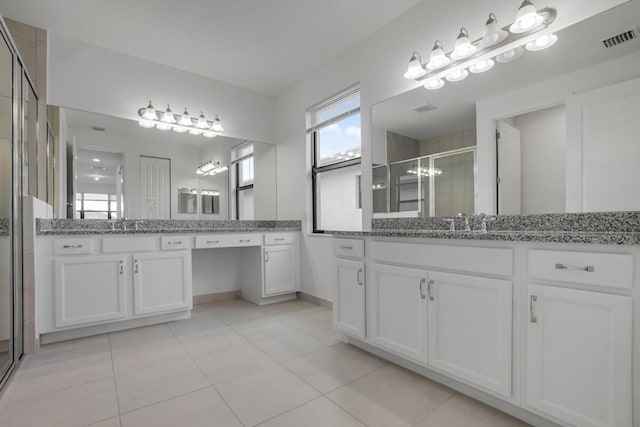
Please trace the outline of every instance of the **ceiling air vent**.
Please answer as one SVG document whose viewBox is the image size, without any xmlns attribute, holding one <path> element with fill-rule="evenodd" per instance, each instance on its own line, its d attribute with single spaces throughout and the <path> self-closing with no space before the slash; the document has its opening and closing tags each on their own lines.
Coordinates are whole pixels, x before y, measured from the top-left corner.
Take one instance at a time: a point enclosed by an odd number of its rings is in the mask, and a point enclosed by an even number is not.
<svg viewBox="0 0 640 427">
<path fill-rule="evenodd" d="M 639 29 L 635 28 L 619 34 L 604 40 L 602 42 L 606 48 L 610 48 L 618 45 L 638 38 L 638 30 Z"/>
<path fill-rule="evenodd" d="M 411 108 L 415 111 L 419 113 L 424 113 L 432 111 L 438 109 L 435 105 L 428 103 L 421 105 Z"/>
</svg>

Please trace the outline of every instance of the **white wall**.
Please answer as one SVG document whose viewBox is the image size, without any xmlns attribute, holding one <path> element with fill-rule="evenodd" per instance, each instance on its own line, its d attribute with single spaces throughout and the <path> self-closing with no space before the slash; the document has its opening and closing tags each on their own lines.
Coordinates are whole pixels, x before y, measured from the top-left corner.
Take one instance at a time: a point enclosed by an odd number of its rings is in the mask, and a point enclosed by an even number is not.
<svg viewBox="0 0 640 427">
<path fill-rule="evenodd" d="M 453 0 L 438 5 L 438 13 L 434 13 L 433 2 L 423 1 L 358 44 L 308 75 L 304 79 L 288 88 L 277 98 L 276 133 L 278 148 L 278 165 L 288 165 L 278 167 L 278 218 L 303 220 L 304 231 L 309 231 L 311 220 L 309 185 L 309 157 L 305 128 L 305 109 L 357 82 L 361 89 L 362 158 L 362 188 L 371 188 L 371 105 L 419 86 L 416 82 L 407 80 L 402 77 L 412 51 L 416 49 L 424 53 L 430 51 L 433 41 L 453 32 L 462 25 L 466 25 L 470 34 L 481 34 L 487 11 L 491 11 L 506 21 L 514 14 L 517 4 L 496 0 L 477 2 Z M 333 300 L 332 276 L 325 273 L 332 268 L 330 239 L 316 236 L 304 236 L 302 247 L 302 291 Z M 590 0 L 581 2 L 579 9 L 572 0 L 559 0 L 553 3 L 560 13 L 552 28 L 560 29 L 621 3 L 621 0 Z M 372 214 L 372 195 L 370 191 L 363 191 L 363 227 L 368 230 Z M 476 207 L 478 211 L 492 212 L 488 209 Z"/>
<path fill-rule="evenodd" d="M 347 168 L 324 172 L 317 179 L 317 190 L 319 202 L 318 228 L 325 230 L 348 230 L 357 231 L 362 230 L 362 209 L 356 206 L 357 199 L 356 195 L 358 191 L 357 184 L 357 176 L 361 174 L 360 168 L 356 166 Z"/>
<path fill-rule="evenodd" d="M 119 53 L 53 33 L 49 33 L 49 55 L 48 102 L 55 105 L 122 118 L 137 119 L 137 111 L 151 99 L 157 108 L 164 108 L 168 102 L 176 113 L 186 106 L 194 114 L 202 109 L 208 117 L 219 114 L 225 129 L 224 135 L 264 142 L 275 142 L 275 98 L 257 92 Z"/>
<path fill-rule="evenodd" d="M 564 105 L 545 109 L 514 117 L 513 126 L 520 131 L 521 139 L 522 176 L 521 181 L 521 192 L 522 214 L 560 213 L 565 211 L 566 138 L 566 113 Z"/>
</svg>

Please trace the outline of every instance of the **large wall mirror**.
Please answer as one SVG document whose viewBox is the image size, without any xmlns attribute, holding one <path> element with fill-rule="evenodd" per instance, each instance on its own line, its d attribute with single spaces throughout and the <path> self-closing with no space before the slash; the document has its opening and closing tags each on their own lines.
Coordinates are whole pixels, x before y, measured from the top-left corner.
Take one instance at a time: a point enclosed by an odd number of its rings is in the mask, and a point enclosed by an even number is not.
<svg viewBox="0 0 640 427">
<path fill-rule="evenodd" d="M 373 201 L 374 217 L 403 216 L 451 216 L 459 212 L 474 213 L 527 214 L 640 210 L 640 196 L 635 188 L 640 177 L 636 164 L 640 154 L 640 39 L 637 18 L 640 14 L 639 2 L 629 2 L 559 31 L 557 44 L 544 52 L 528 52 L 515 62 L 500 64 L 484 74 L 472 74 L 463 81 L 449 82 L 440 90 L 430 90 L 420 87 L 374 105 L 372 109 Z M 602 41 L 633 30 L 635 37 L 607 48 Z"/>
<path fill-rule="evenodd" d="M 67 144 L 67 218 L 118 219 L 124 217 L 134 219 L 276 219 L 275 145 L 222 136 L 209 139 L 202 136 L 177 133 L 143 128 L 135 121 L 60 107 L 60 125 Z M 240 183 L 237 176 L 245 177 Z"/>
</svg>

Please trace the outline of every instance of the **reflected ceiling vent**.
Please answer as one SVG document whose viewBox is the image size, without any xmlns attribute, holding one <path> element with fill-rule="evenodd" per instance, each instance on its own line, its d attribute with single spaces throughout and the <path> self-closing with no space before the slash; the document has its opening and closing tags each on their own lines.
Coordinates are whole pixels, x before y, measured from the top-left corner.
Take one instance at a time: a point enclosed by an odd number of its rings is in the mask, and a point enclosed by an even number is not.
<svg viewBox="0 0 640 427">
<path fill-rule="evenodd" d="M 103 132 L 107 129 L 104 127 L 96 126 L 92 126 L 92 128 L 94 131 Z"/>
<path fill-rule="evenodd" d="M 411 108 L 415 111 L 419 113 L 424 113 L 436 110 L 437 108 L 435 105 L 428 103 Z"/>
<path fill-rule="evenodd" d="M 604 40 L 602 42 L 606 48 L 610 48 L 621 44 L 638 38 L 638 28 L 635 28 L 619 34 Z"/>
</svg>

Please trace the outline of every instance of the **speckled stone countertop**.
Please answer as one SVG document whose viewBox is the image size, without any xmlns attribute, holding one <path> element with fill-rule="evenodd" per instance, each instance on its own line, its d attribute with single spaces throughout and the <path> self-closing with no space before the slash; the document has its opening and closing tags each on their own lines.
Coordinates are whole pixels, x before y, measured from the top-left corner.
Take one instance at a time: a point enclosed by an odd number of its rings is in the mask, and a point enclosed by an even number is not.
<svg viewBox="0 0 640 427">
<path fill-rule="evenodd" d="M 36 219 L 36 235 L 76 235 L 99 234 L 149 234 L 172 233 L 228 233 L 251 232 L 270 232 L 301 231 L 301 220 L 279 221 L 214 220 L 91 220 L 58 219 Z"/>
<path fill-rule="evenodd" d="M 461 231 L 450 232 L 447 223 L 440 218 L 403 218 L 373 219 L 371 232 L 328 231 L 336 237 L 359 237 L 363 236 L 413 238 L 508 241 L 529 242 L 572 243 L 627 245 L 640 245 L 640 212 L 615 212 L 609 213 L 519 215 L 506 215 L 496 216 L 494 221 L 487 222 L 487 232 L 480 232 L 481 219 L 478 215 L 470 217 L 471 232 Z M 456 230 L 463 230 L 463 220 L 458 218 L 456 222 Z"/>
</svg>

